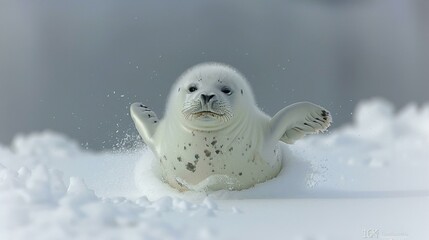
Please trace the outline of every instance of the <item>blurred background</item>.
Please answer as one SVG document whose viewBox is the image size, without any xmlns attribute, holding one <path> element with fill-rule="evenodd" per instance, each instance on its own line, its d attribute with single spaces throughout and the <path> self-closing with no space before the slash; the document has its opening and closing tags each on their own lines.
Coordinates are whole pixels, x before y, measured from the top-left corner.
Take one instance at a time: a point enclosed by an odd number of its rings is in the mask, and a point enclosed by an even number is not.
<svg viewBox="0 0 429 240">
<path fill-rule="evenodd" d="M 110 149 L 127 134 L 136 133 L 128 113 L 128 106 L 135 101 L 145 102 L 162 116 L 170 87 L 177 77 L 190 66 L 204 61 L 220 61 L 234 66 L 246 76 L 253 87 L 259 106 L 271 116 L 285 106 L 297 101 L 308 100 L 324 106 L 334 114 L 334 127 L 338 127 L 352 119 L 354 106 L 363 99 L 382 97 L 392 102 L 399 108 L 411 102 L 420 104 L 429 101 L 429 1 L 423 0 L 312 0 L 267 1 L 231 0 L 136 1 L 88 0 L 59 1 L 55 0 L 0 0 L 0 144 L 9 144 L 14 136 L 48 129 L 63 133 L 77 140 L 84 146 L 95 150 Z"/>
</svg>

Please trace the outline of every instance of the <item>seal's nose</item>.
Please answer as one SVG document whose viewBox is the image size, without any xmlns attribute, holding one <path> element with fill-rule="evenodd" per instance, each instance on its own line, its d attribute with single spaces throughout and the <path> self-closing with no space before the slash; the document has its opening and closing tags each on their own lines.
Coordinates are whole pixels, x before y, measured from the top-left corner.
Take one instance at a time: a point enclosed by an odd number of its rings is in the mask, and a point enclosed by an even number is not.
<svg viewBox="0 0 429 240">
<path fill-rule="evenodd" d="M 213 94 L 201 94 L 201 99 L 203 104 L 205 104 L 209 103 L 211 99 L 213 99 L 215 95 Z"/>
</svg>

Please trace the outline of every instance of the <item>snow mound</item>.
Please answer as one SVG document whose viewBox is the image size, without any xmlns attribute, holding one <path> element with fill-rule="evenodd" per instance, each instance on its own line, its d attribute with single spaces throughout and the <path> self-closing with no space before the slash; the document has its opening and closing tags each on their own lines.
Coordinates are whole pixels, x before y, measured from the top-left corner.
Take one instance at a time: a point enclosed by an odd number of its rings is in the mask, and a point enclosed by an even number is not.
<svg viewBox="0 0 429 240">
<path fill-rule="evenodd" d="M 292 145 L 284 146 L 285 159 L 284 168 L 277 178 L 243 191 L 221 191 L 210 193 L 178 192 L 159 180 L 151 169 L 152 153 L 147 149 L 139 147 L 118 152 L 93 152 L 81 149 L 77 143 L 59 134 L 48 131 L 26 136 L 17 136 L 10 147 L 0 145 L 0 239 L 193 239 L 229 239 L 232 235 L 222 235 L 222 231 L 233 233 L 234 228 L 221 219 L 237 219 L 250 211 L 259 212 L 260 216 L 265 212 L 260 206 L 274 211 L 283 209 L 275 200 L 335 198 L 387 198 L 422 197 L 427 200 L 429 193 L 429 121 L 429 104 L 421 107 L 411 104 L 398 112 L 386 101 L 377 99 L 360 103 L 354 114 L 355 122 L 327 134 L 308 137 Z M 269 204 L 261 204 L 255 200 L 237 201 L 232 199 L 264 199 Z M 330 211 L 334 211 L 339 202 L 332 204 L 324 203 L 334 207 Z M 284 221 L 293 223 L 292 219 L 285 217 Z M 306 214 L 311 222 L 313 214 Z M 298 200 L 291 202 L 300 205 Z M 403 204 L 395 201 L 391 204 Z M 137 147 L 141 144 L 130 144 Z M 292 207 L 286 211 L 294 211 Z"/>
<path fill-rule="evenodd" d="M 0 172 L 0 234 L 3 239 L 122 239 L 125 235 L 127 239 L 207 239 L 209 230 L 203 227 L 195 229 L 180 221 L 176 224 L 171 224 L 165 221 L 165 217 L 183 218 L 195 216 L 201 218 L 214 216 L 218 205 L 208 198 L 198 204 L 193 203 L 177 198 L 165 197 L 155 201 L 150 201 L 145 197 L 141 197 L 134 200 L 123 198 L 99 198 L 94 191 L 88 188 L 82 179 L 73 177 L 69 181 L 68 188 L 65 184 L 59 171 L 50 169 L 43 165 L 38 165 L 33 170 L 23 167 L 17 171 L 1 167 Z"/>
</svg>

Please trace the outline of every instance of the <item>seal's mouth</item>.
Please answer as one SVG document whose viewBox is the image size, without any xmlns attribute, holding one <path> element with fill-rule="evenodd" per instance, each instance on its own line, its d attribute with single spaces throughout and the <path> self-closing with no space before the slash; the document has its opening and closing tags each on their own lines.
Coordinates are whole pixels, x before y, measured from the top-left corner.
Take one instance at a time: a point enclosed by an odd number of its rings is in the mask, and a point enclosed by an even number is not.
<svg viewBox="0 0 429 240">
<path fill-rule="evenodd" d="M 212 111 L 198 111 L 200 112 L 195 112 L 191 114 L 195 116 L 196 117 L 220 117 L 224 115 L 224 114 L 217 113 Z"/>
<path fill-rule="evenodd" d="M 215 123 L 224 122 L 228 122 L 233 116 L 232 111 L 228 108 L 228 104 L 216 102 L 215 106 L 211 106 L 201 105 L 201 101 L 191 101 L 185 103 L 183 110 L 182 108 L 182 113 L 185 119 L 191 121 L 195 120 L 199 121 L 208 122 L 217 122 Z"/>
</svg>

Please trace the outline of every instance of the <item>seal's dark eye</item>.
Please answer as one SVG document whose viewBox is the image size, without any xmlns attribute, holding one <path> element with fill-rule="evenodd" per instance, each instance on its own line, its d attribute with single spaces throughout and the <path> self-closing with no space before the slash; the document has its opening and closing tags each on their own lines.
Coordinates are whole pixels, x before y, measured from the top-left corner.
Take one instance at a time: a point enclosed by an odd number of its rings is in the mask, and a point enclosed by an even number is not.
<svg viewBox="0 0 429 240">
<path fill-rule="evenodd" d="M 194 92 L 198 89 L 197 88 L 196 86 L 190 86 L 188 90 L 190 91 L 188 92 Z"/>
<path fill-rule="evenodd" d="M 222 87 L 221 91 L 226 94 L 229 95 L 233 94 L 232 93 L 231 89 L 228 87 Z"/>
</svg>

